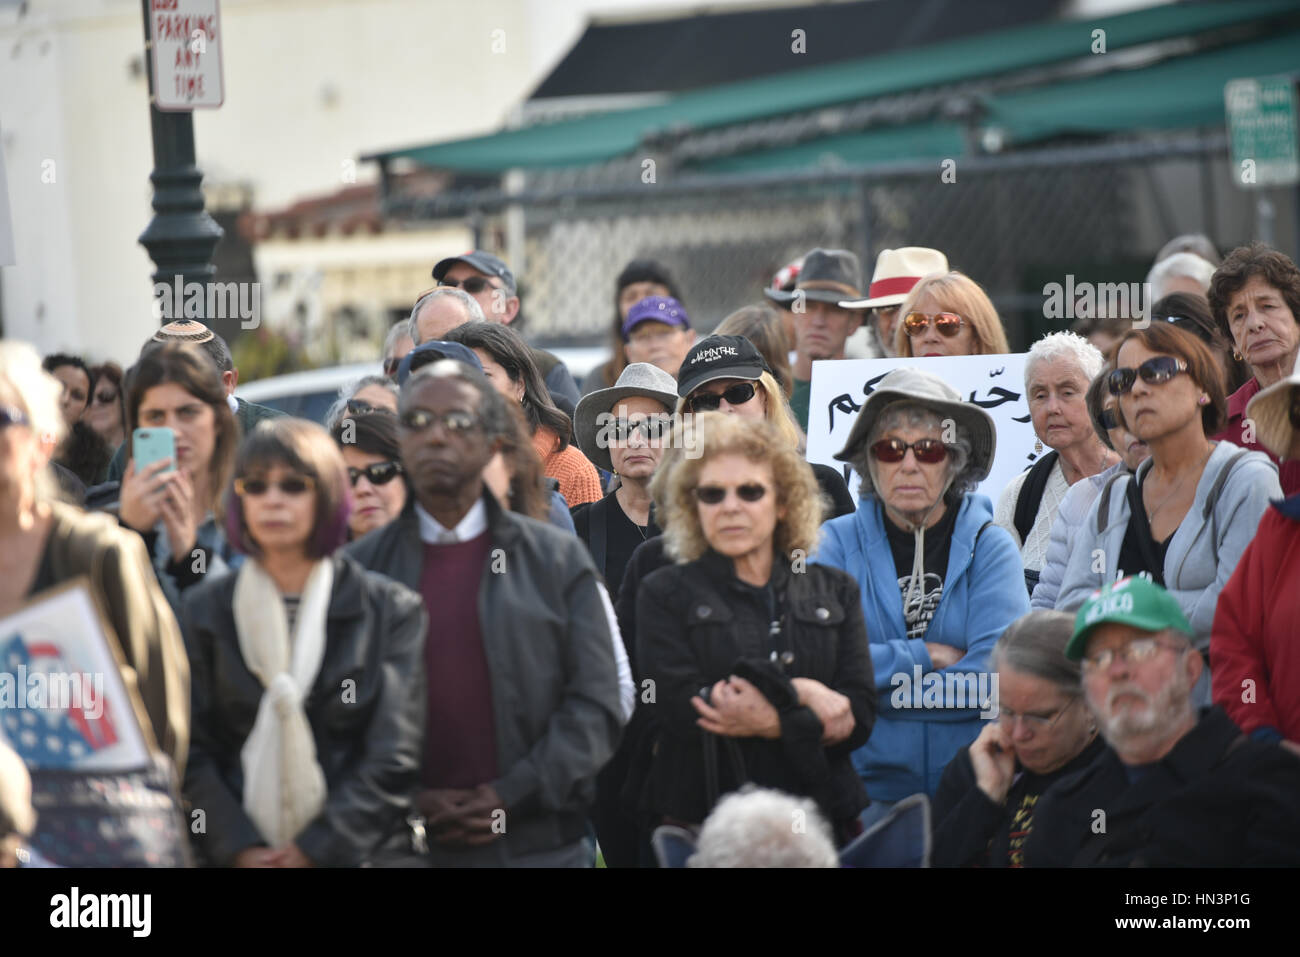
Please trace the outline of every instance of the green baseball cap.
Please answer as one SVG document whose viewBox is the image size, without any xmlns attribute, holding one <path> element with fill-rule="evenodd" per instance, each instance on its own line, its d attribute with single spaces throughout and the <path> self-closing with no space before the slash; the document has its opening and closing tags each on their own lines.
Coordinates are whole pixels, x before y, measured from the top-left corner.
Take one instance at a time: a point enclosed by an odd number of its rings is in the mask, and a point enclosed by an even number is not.
<svg viewBox="0 0 1300 957">
<path fill-rule="evenodd" d="M 1074 632 L 1065 649 L 1067 659 L 1079 660 L 1083 657 L 1089 635 L 1097 625 L 1110 622 L 1124 624 L 1146 631 L 1157 632 L 1173 628 L 1192 638 L 1194 632 L 1177 602 L 1167 590 L 1142 576 L 1133 576 L 1117 580 L 1092 593 L 1080 608 L 1076 617 Z"/>
</svg>

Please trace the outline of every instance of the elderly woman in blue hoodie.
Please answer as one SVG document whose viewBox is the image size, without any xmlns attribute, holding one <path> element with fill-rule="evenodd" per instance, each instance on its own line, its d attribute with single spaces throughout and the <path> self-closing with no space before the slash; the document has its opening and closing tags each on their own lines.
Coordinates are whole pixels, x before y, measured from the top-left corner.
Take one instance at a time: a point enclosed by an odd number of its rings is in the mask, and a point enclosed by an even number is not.
<svg viewBox="0 0 1300 957">
<path fill-rule="evenodd" d="M 859 583 L 878 696 L 878 718 L 870 740 L 852 755 L 873 803 L 861 817 L 868 826 L 902 798 L 920 792 L 933 796 L 946 764 L 980 733 L 982 711 L 990 716 L 997 692 L 987 671 L 990 650 L 1006 628 L 1030 609 L 1019 552 L 1009 533 L 993 524 L 992 502 L 971 490 L 989 473 L 996 442 L 995 425 L 987 412 L 967 402 L 938 376 L 913 368 L 899 368 L 886 375 L 869 396 L 838 459 L 850 462 L 862 478 L 857 511 L 828 522 L 815 560 L 848 571 Z"/>
</svg>

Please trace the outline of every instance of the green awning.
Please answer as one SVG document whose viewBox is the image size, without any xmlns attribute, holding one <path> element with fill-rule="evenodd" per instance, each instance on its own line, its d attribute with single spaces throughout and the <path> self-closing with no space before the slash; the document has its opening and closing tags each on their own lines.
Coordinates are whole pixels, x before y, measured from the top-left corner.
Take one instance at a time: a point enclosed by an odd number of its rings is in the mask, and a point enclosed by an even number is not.
<svg viewBox="0 0 1300 957">
<path fill-rule="evenodd" d="M 555 168 L 604 162 L 634 151 L 647 137 L 663 133 L 714 128 L 1052 64 L 1090 56 L 1094 29 L 1105 29 L 1107 52 L 1178 36 L 1193 35 L 1296 11 L 1295 0 L 1243 0 L 1234 3 L 1160 6 L 1104 18 L 1050 22 L 806 70 L 695 91 L 654 106 L 604 113 L 461 140 L 424 145 L 370 155 L 367 159 L 407 158 L 423 166 L 469 173 L 495 174 L 511 168 Z"/>
<path fill-rule="evenodd" d="M 1161 130 L 1224 125 L 1224 86 L 1229 79 L 1300 71 L 1300 31 L 1273 38 L 1222 48 L 1161 63 L 989 98 L 983 125 L 999 127 L 1007 145 L 1020 145 L 1067 133 L 1121 133 L 1144 129 Z M 815 139 L 792 147 L 760 151 L 693 164 L 690 171 L 704 173 L 764 172 L 822 167 L 860 167 L 893 160 L 956 157 L 965 153 L 963 131 L 953 124 L 936 122 L 874 129 L 858 133 Z"/>
</svg>

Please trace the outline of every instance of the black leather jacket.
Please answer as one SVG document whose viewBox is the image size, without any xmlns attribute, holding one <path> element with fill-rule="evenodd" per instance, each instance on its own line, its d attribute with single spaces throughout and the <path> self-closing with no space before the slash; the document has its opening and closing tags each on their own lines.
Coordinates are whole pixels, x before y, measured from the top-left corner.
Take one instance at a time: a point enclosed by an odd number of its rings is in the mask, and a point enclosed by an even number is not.
<svg viewBox="0 0 1300 957">
<path fill-rule="evenodd" d="M 651 775 L 652 803 L 660 814 L 691 823 L 702 822 L 708 811 L 704 778 L 703 737 L 691 699 L 703 688 L 731 675 L 737 659 L 766 662 L 775 645 L 769 634 L 770 610 L 759 594 L 736 579 L 730 559 L 711 551 L 697 561 L 654 570 L 641 584 L 637 598 L 637 656 L 640 673 L 654 682 L 661 733 Z M 856 724 L 849 739 L 829 747 L 822 744 L 823 727 L 813 712 L 803 705 L 781 709 L 780 739 L 737 738 L 749 782 L 816 799 L 832 822 L 845 823 L 869 803 L 863 786 L 849 759 L 852 751 L 868 740 L 875 717 L 876 700 L 867 640 L 857 584 L 844 572 L 824 565 L 810 565 L 794 573 L 786 561 L 775 561 L 771 582 L 785 615 L 780 645 L 794 656 L 784 670 L 786 678 L 812 678 L 849 697 Z M 720 794 L 737 787 L 740 783 L 725 758 L 718 760 Z"/>
<path fill-rule="evenodd" d="M 368 859 L 381 844 L 405 842 L 409 798 L 419 774 L 425 714 L 423 649 L 427 618 L 418 595 L 340 555 L 335 557 L 333 591 L 327 616 L 325 653 L 316 680 L 304 703 L 328 792 L 323 812 L 294 839 L 300 850 L 318 865 L 355 866 Z M 191 744 L 183 791 L 190 807 L 204 811 L 205 831 L 194 836 L 199 848 L 213 863 L 227 865 L 240 850 L 265 843 L 243 809 L 240 752 L 253 726 L 264 687 L 244 664 L 235 627 L 233 600 L 237 571 L 199 584 L 185 595 L 181 621 L 193 678 Z M 355 697 L 343 693 L 348 679 L 355 681 Z"/>
<path fill-rule="evenodd" d="M 597 586 L 597 573 L 584 545 L 574 535 L 501 508 L 495 497 L 483 492 L 492 544 L 478 594 L 478 612 L 491 683 L 499 780 L 490 782 L 507 807 L 508 821 L 504 838 L 476 851 L 444 851 L 431 846 L 432 862 L 472 866 L 508 864 L 510 858 L 560 849 L 586 835 L 586 815 L 594 799 L 596 777 L 619 743 L 623 722 L 610 629 Z M 418 590 L 424 560 L 414 495 L 397 519 L 348 546 L 346 550 L 364 565 Z M 438 627 L 437 609 L 431 609 L 431 630 Z"/>
</svg>

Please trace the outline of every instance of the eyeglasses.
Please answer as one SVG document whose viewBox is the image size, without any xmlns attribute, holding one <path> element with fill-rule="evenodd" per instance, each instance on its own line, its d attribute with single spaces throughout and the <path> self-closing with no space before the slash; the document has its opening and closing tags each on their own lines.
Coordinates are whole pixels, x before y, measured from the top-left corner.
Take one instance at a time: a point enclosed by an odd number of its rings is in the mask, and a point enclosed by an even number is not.
<svg viewBox="0 0 1300 957">
<path fill-rule="evenodd" d="M 415 409 L 402 414 L 399 421 L 403 427 L 413 431 L 424 431 L 439 423 L 450 433 L 463 433 L 475 427 L 478 423 L 473 415 L 465 411 L 455 410 L 439 415 L 420 409 Z"/>
<path fill-rule="evenodd" d="M 359 479 L 364 475 L 373 486 L 386 485 L 404 471 L 400 463 L 393 461 L 387 461 L 372 464 L 363 468 L 348 467 L 348 472 L 350 484 L 355 487 Z"/>
<path fill-rule="evenodd" d="M 1164 384 L 1177 375 L 1189 371 L 1185 362 L 1170 356 L 1157 356 L 1142 363 L 1136 368 L 1117 368 L 1109 374 L 1107 382 L 1110 393 L 1116 396 L 1124 395 L 1132 389 L 1139 375 L 1145 383 L 1152 385 Z"/>
<path fill-rule="evenodd" d="M 916 461 L 925 464 L 933 464 L 944 461 L 948 454 L 948 449 L 939 439 L 925 438 L 909 444 L 898 438 L 879 440 L 870 447 L 871 454 L 879 461 L 891 464 L 901 462 L 909 449 L 913 451 Z"/>
<path fill-rule="evenodd" d="M 689 398 L 688 403 L 691 411 L 698 413 L 718 410 L 722 399 L 726 400 L 729 405 L 735 406 L 744 404 L 752 400 L 756 392 L 753 382 L 741 382 L 728 388 L 720 394 L 704 393 L 698 393 Z"/>
<path fill-rule="evenodd" d="M 672 419 L 668 416 L 654 416 L 635 421 L 619 420 L 615 423 L 613 428 L 615 440 L 619 442 L 628 442 L 637 431 L 648 441 L 660 439 L 666 435 L 672 425 Z"/>
<path fill-rule="evenodd" d="M 706 505 L 717 505 L 723 502 L 726 497 L 728 489 L 720 486 L 697 486 L 693 492 L 700 503 Z M 735 488 L 737 496 L 744 502 L 753 503 L 760 501 L 767 493 L 767 487 L 758 483 L 746 483 Z"/>
<path fill-rule="evenodd" d="M 1023 722 L 1032 732 L 1037 733 L 1048 731 L 1055 726 L 1066 711 L 1080 699 L 1074 698 L 1057 711 L 1054 716 L 1043 716 L 1024 713 L 1018 713 L 1006 708 L 999 708 L 999 713 L 996 721 L 1001 724 L 1013 729 L 1018 720 Z"/>
<path fill-rule="evenodd" d="M 308 476 L 291 476 L 272 483 L 262 478 L 238 478 L 233 481 L 234 492 L 241 497 L 259 497 L 267 493 L 272 486 L 277 487 L 282 493 L 292 496 L 300 495 L 314 487 L 314 481 Z"/>
<path fill-rule="evenodd" d="M 1083 657 L 1081 664 L 1084 671 L 1091 673 L 1107 670 L 1117 656 L 1127 664 L 1136 664 L 1149 660 L 1162 648 L 1176 650 L 1176 646 L 1161 641 L 1152 637 L 1135 639 L 1116 649 L 1104 649 L 1092 655 Z"/>
<path fill-rule="evenodd" d="M 362 400 L 356 399 L 348 399 L 345 404 L 347 412 L 356 415 L 361 415 L 379 411 L 376 407 Z"/>
<path fill-rule="evenodd" d="M 957 335 L 965 322 L 964 318 L 958 314 L 947 312 L 942 312 L 931 315 L 919 312 L 911 312 L 904 319 L 904 328 L 908 337 L 916 337 L 924 333 L 932 321 L 937 331 L 945 338 L 951 338 Z"/>
<path fill-rule="evenodd" d="M 438 285 L 442 287 L 461 288 L 471 295 L 476 295 L 487 289 L 498 289 L 492 282 L 490 278 L 478 276 L 473 276 L 462 280 L 448 279 L 439 280 Z"/>
<path fill-rule="evenodd" d="M 1100 422 L 1104 429 L 1108 431 L 1114 430 L 1121 427 L 1114 407 L 1109 407 L 1101 410 L 1100 418 Z"/>
<path fill-rule="evenodd" d="M 117 391 L 109 392 L 98 392 L 93 395 L 93 403 L 99 405 L 106 405 L 111 404 L 117 400 L 119 395 Z"/>
<path fill-rule="evenodd" d="M 0 406 L 0 428 L 6 428 L 13 425 L 20 425 L 25 426 L 30 423 L 27 417 L 19 408 L 12 406 Z"/>
</svg>

